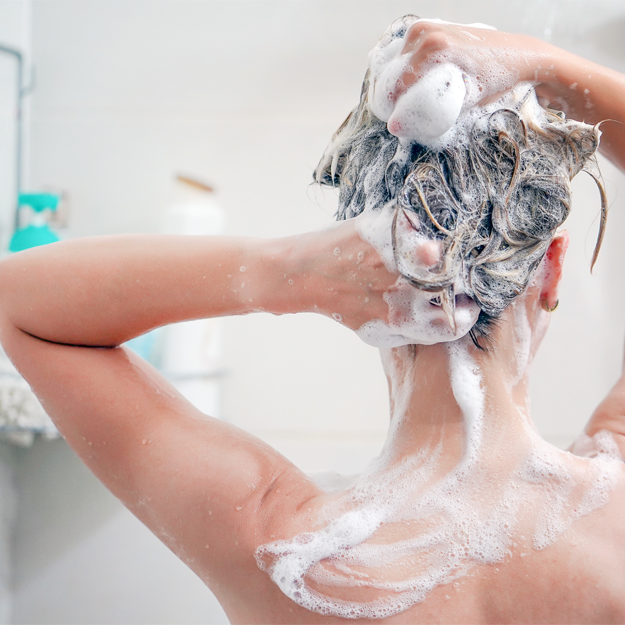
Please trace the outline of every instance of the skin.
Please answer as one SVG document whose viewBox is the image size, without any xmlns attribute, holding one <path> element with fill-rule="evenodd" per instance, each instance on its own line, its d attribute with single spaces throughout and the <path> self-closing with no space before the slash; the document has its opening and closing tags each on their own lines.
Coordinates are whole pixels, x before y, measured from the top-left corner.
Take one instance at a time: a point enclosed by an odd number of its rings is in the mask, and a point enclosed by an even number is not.
<svg viewBox="0 0 625 625">
<path fill-rule="evenodd" d="M 121 236 L 63 242 L 19 253 L 0 262 L 0 340 L 74 450 L 108 488 L 203 579 L 220 600 L 233 623 L 339 623 L 345 620 L 309 612 L 290 601 L 256 565 L 253 552 L 262 544 L 312 530 L 328 496 L 276 451 L 239 429 L 197 412 L 150 366 L 120 344 L 157 326 L 187 319 L 267 311 L 278 315 L 310 311 L 329 316 L 339 311 L 344 325 L 354 330 L 375 318 L 388 323 L 388 306 L 383 294 L 393 290 L 397 276 L 386 269 L 377 252 L 359 236 L 353 219 L 328 230 L 275 240 L 199 237 Z M 521 545 L 500 565 L 478 566 L 456 584 L 438 587 L 404 613 L 385 619 L 387 623 L 453 622 L 625 622 L 625 527 L 625 475 L 621 472 L 608 505 L 576 522 L 554 545 L 523 558 Z M 392 427 L 397 444 L 388 444 L 384 452 L 389 463 L 412 457 L 426 445 L 430 433 L 440 434 L 444 459 L 441 475 L 458 461 L 464 436 L 461 412 L 451 389 L 447 346 L 437 344 L 384 350 L 383 360 L 389 381 Z M 518 340 L 510 307 L 493 333 L 493 347 L 486 353 L 467 346 L 482 374 L 486 400 L 485 420 L 494 450 L 498 441 L 507 441 L 509 454 L 519 454 L 529 445 L 527 372 L 516 370 Z M 476 65 L 501 48 L 514 51 L 532 49 L 550 70 L 537 70 L 542 97 L 559 92 L 554 85 L 579 71 L 578 58 L 526 37 L 480 31 L 481 45 L 450 27 L 416 25 L 406 45 L 413 46 L 414 66 L 430 51 L 470 50 Z M 525 308 L 532 333 L 531 353 L 538 349 L 549 316 L 543 307 L 555 305 L 567 240 L 564 234 L 554 239 L 535 282 L 514 304 Z M 613 97 L 625 84 L 622 76 L 610 83 L 611 72 L 592 69 L 591 110 L 578 91 L 564 91 L 573 112 L 592 111 L 597 120 L 622 115 L 609 108 L 625 98 Z M 625 453 L 625 375 L 591 418 L 587 432 L 609 429 Z M 607 151 L 621 167 L 625 162 L 622 136 L 606 123 Z M 561 451 L 561 461 L 572 474 L 583 476 L 589 461 Z M 497 453 L 483 459 L 492 476 L 501 471 L 508 459 Z M 397 401 L 397 380 L 407 381 L 410 392 L 401 407 Z M 246 288 L 240 288 L 239 267 L 246 266 Z M 431 250 L 416 251 L 427 263 Z M 373 593 L 359 599 L 375 600 Z"/>
</svg>

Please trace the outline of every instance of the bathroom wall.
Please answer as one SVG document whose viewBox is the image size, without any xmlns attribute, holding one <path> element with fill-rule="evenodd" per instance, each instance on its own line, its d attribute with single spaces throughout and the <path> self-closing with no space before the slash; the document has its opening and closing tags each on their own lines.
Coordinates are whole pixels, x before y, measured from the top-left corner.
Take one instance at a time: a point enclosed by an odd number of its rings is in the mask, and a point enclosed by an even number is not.
<svg viewBox="0 0 625 625">
<path fill-rule="evenodd" d="M 4 53 L 0 53 L 0 249 L 6 248 L 11 231 L 16 199 L 15 176 L 16 104 L 17 90 L 17 65 L 15 57 Z M 13 535 L 16 510 L 15 464 L 15 451 L 8 443 L 0 442 L 0 624 L 12 623 L 13 569 Z M 23 51 L 27 61 L 29 40 L 29 2 L 22 0 L 4 0 L 0 5 L 0 44 Z"/>
<path fill-rule="evenodd" d="M 12 623 L 13 605 L 14 553 L 14 545 L 13 541 L 16 517 L 17 502 L 14 465 L 15 449 L 8 443 L 0 441 L 0 575 L 0 624 L 5 625 Z"/>
<path fill-rule="evenodd" d="M 438 1 L 340 0 L 317 1 L 85 0 L 32 0 L 32 37 L 38 84 L 32 98 L 30 181 L 33 188 L 53 185 L 69 192 L 70 236 L 158 230 L 161 213 L 174 198 L 173 177 L 178 171 L 204 178 L 216 186 L 230 233 L 265 236 L 283 235 L 322 226 L 332 218 L 336 199 L 309 186 L 311 173 L 329 137 L 355 103 L 366 64 L 366 55 L 387 23 L 403 13 L 414 12 L 460 22 L 487 21 L 503 29 L 528 32 L 622 70 L 624 62 L 622 31 L 625 7 L 617 0 Z M 226 619 L 202 584 L 85 471 L 63 442 L 40 441 L 31 449 L 16 452 L 15 467 L 19 490 L 18 526 L 15 537 L 14 623 L 223 623 Z M 386 425 L 387 395 L 377 353 L 333 321 L 309 315 L 279 318 L 259 315 L 227 320 L 224 339 L 223 418 L 258 434 L 306 469 L 358 470 L 381 446 Z M 606 164 L 604 171 L 614 203 L 605 248 L 592 278 L 588 266 L 596 232 L 598 198 L 590 180 L 579 180 L 571 223 L 572 243 L 560 308 L 553 316 L 553 328 L 536 363 L 532 397 L 539 428 L 551 441 L 563 446 L 570 442 L 619 371 L 625 301 L 614 285 L 624 261 L 618 239 L 623 229 L 622 175 Z"/>
</svg>

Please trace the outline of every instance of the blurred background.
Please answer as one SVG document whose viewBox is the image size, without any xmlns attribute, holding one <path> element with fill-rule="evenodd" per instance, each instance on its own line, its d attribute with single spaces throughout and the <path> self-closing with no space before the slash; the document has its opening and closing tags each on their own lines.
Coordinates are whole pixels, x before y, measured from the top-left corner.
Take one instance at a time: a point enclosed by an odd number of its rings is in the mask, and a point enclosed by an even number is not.
<svg viewBox="0 0 625 625">
<path fill-rule="evenodd" d="M 187 231 L 196 227 L 239 235 L 280 236 L 320 227 L 332 220 L 337 196 L 310 186 L 311 174 L 329 138 L 356 103 L 369 52 L 389 22 L 407 12 L 461 23 L 485 22 L 505 30 L 533 35 L 621 71 L 625 70 L 625 3 L 621 0 L 324 0 L 0 0 L 0 45 L 20 51 L 23 59 L 23 123 L 22 190 L 52 192 L 62 198 L 55 228 L 63 238 L 130 232 Z M 26 447 L 0 441 L 0 623 L 227 623 L 225 616 L 205 586 L 92 477 L 62 441 L 36 437 Z M 210 333 L 209 357 L 188 391 L 216 415 L 265 439 L 305 470 L 359 471 L 379 451 L 386 431 L 387 393 L 377 351 L 331 320 L 310 315 L 278 318 L 257 315 L 225 320 L 220 326 L 196 331 Z M 572 238 L 558 312 L 534 367 L 532 401 L 538 430 L 560 448 L 569 445 L 620 372 L 625 304 L 623 293 L 625 178 L 604 159 L 601 163 L 611 205 L 608 234 L 593 276 L 588 271 L 598 224 L 599 197 L 590 178 L 581 176 L 575 182 L 574 207 L 568 225 Z M 7 250 L 15 216 L 17 56 L 0 52 L 0 243 Z M 174 335 L 181 348 L 170 363 L 181 359 L 192 330 Z M 179 174 L 215 189 L 211 191 L 176 180 Z M 181 384 L 193 377 L 193 371 L 177 371 Z"/>
</svg>

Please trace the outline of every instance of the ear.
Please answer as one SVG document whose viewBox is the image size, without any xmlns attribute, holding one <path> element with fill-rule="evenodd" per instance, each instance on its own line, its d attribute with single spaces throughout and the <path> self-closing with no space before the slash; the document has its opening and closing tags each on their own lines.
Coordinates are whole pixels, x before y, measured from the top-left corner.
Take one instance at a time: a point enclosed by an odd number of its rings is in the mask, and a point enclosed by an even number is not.
<svg viewBox="0 0 625 625">
<path fill-rule="evenodd" d="M 565 254 L 568 248 L 569 242 L 569 236 L 567 231 L 561 231 L 552 241 L 546 253 L 544 261 L 545 265 L 545 270 L 540 297 L 540 303 L 545 308 L 553 309 L 557 305 L 559 285 L 562 277 L 562 273 Z"/>
</svg>

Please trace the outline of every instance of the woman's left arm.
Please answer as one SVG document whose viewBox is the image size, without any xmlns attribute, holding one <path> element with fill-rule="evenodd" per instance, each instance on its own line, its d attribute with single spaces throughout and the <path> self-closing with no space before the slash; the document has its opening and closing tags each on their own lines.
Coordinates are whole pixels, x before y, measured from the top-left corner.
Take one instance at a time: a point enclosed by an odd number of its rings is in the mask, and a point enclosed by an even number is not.
<svg viewBox="0 0 625 625">
<path fill-rule="evenodd" d="M 114 495 L 205 580 L 212 579 L 227 588 L 240 581 L 227 576 L 251 574 L 254 544 L 274 529 L 278 510 L 286 504 L 269 495 L 278 480 L 284 494 L 308 497 L 316 495 L 315 487 L 282 456 L 260 441 L 230 425 L 203 415 L 189 403 L 155 370 L 121 343 L 156 326 L 188 318 L 249 312 L 252 306 L 262 307 L 263 288 L 251 300 L 242 284 L 255 280 L 269 284 L 276 275 L 266 243 L 252 240 L 187 237 L 126 236 L 94 238 L 54 244 L 20 253 L 0 262 L 0 336 L 3 346 L 73 450 Z M 282 289 L 276 289 L 276 309 L 283 309 L 279 296 Z M 232 570 L 219 565 L 228 559 L 234 564 Z M 294 297 L 288 305 L 299 305 Z"/>
<path fill-rule="evenodd" d="M 352 219 L 327 230 L 279 239 L 225 237 L 136 235 L 87 238 L 44 246 L 19 253 L 0 262 L 0 314 L 4 320 L 32 336 L 55 343 L 96 347 L 113 347 L 158 326 L 189 319 L 245 314 L 261 311 L 277 314 L 316 312 L 330 316 L 340 308 L 345 325 L 355 329 L 372 318 L 384 318 L 387 308 L 381 296 L 397 277 L 386 270 L 376 251 L 361 240 Z"/>
</svg>

